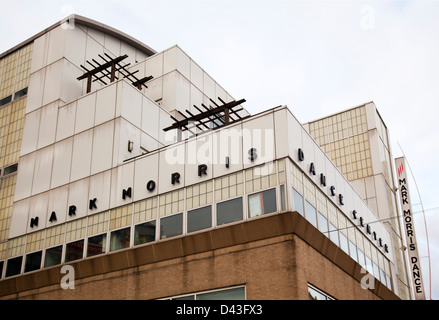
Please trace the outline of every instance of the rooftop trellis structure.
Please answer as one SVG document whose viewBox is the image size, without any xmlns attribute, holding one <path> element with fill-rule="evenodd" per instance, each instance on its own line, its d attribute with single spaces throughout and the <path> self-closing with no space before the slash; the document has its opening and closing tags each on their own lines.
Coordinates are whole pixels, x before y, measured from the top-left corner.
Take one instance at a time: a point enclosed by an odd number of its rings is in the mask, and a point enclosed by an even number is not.
<svg viewBox="0 0 439 320">
<path fill-rule="evenodd" d="M 186 115 L 180 111 L 176 111 L 183 117 L 182 121 L 177 119 L 171 115 L 172 120 L 176 121 L 172 125 L 162 130 L 166 132 L 170 130 L 177 129 L 177 140 L 181 142 L 181 136 L 182 132 L 187 131 L 191 132 L 193 135 L 197 135 L 190 129 L 195 127 L 202 131 L 215 129 L 248 118 L 249 116 L 242 117 L 237 113 L 243 110 L 242 107 L 235 109 L 247 100 L 243 99 L 237 101 L 235 100 L 227 103 L 218 96 L 218 100 L 223 104 L 219 106 L 213 99 L 209 99 L 215 107 L 213 108 L 209 108 L 202 103 L 201 105 L 203 109 L 201 109 L 195 105 L 193 106 L 199 113 L 194 115 L 193 113 L 186 109 Z"/>
<path fill-rule="evenodd" d="M 92 83 L 97 81 L 107 86 L 107 80 L 111 83 L 120 78 L 116 74 L 120 75 L 123 79 L 127 79 L 136 87 L 140 90 L 143 87 L 148 88 L 145 83 L 154 78 L 151 76 L 149 76 L 139 79 L 134 75 L 140 70 L 138 70 L 131 72 L 127 70 L 131 63 L 123 64 L 123 60 L 127 58 L 129 55 L 124 55 L 114 58 L 110 57 L 106 52 L 105 57 L 99 54 L 98 56 L 103 60 L 103 63 L 92 59 L 92 62 L 86 61 L 93 69 L 89 70 L 85 66 L 81 65 L 81 68 L 86 72 L 81 76 L 76 79 L 79 80 L 87 79 L 87 93 L 91 92 L 91 87 Z"/>
</svg>

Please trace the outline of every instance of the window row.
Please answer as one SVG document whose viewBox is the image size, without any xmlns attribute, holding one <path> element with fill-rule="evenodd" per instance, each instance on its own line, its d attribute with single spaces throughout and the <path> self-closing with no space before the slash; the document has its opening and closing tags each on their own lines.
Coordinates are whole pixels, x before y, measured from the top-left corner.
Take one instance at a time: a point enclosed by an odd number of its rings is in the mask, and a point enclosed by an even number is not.
<svg viewBox="0 0 439 320">
<path fill-rule="evenodd" d="M 84 239 L 77 239 L 82 237 L 83 232 L 75 229 L 86 229 L 80 221 L 76 221 L 78 226 L 67 228 L 65 245 L 56 245 L 45 250 L 41 250 L 7 260 L 6 268 L 4 277 L 9 277 L 65 263 L 106 253 L 183 235 L 189 233 L 210 229 L 215 226 L 220 226 L 243 220 L 245 219 L 243 197 L 239 197 L 217 203 L 213 212 L 212 205 L 209 205 L 144 222 L 133 226 L 129 226 L 115 230 L 110 229 L 94 228 L 96 224 L 90 223 L 89 228 L 103 233 L 90 236 Z M 276 187 L 253 194 L 247 196 L 247 218 L 252 218 L 263 215 L 278 212 L 278 205 Z M 279 210 L 285 210 L 285 201 L 284 186 L 278 189 L 284 194 L 280 195 L 281 203 Z M 34 241 L 29 237 L 36 234 L 28 235 L 28 248 L 35 242 L 42 241 L 41 236 Z M 52 235 L 47 235 L 46 243 L 50 243 Z M 96 220 L 105 220 L 105 216 L 103 219 L 96 214 Z M 4 263 L 2 260 L 0 266 L 2 270 Z M 68 239 L 75 239 L 77 240 L 69 242 Z M 16 246 L 24 246 L 23 242 Z M 0 278 L 3 273 L 0 269 Z M 72 232 L 76 233 L 70 236 Z"/>
<path fill-rule="evenodd" d="M 202 292 L 186 295 L 181 295 L 163 299 L 164 300 L 174 300 L 178 301 L 191 300 L 246 300 L 245 287 L 235 287 L 237 288 L 232 288 L 215 290 Z"/>
<path fill-rule="evenodd" d="M 370 254 L 368 256 L 362 247 L 368 246 L 364 241 L 370 241 L 360 235 L 362 239 L 357 241 L 356 237 L 359 237 L 359 232 L 352 232 L 356 228 L 353 224 L 349 224 L 342 228 L 338 227 L 333 223 L 311 203 L 304 199 L 304 197 L 292 187 L 293 199 L 293 210 L 301 214 L 309 222 L 339 247 L 355 261 L 361 265 L 367 272 L 371 274 L 385 285 L 392 291 L 392 282 L 389 274 L 390 272 L 389 262 L 377 250 L 369 249 Z M 354 236 L 348 237 L 349 228 Z M 358 243 L 362 243 L 364 245 L 357 246 Z M 372 254 L 374 255 L 374 259 L 371 259 Z M 381 258 L 381 264 L 379 261 Z"/>
</svg>

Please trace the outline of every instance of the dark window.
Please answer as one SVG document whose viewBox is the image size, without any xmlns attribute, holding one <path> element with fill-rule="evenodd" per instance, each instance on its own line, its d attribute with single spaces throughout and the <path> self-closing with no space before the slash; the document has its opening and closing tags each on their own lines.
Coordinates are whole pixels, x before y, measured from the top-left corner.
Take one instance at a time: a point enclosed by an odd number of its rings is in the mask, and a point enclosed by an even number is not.
<svg viewBox="0 0 439 320">
<path fill-rule="evenodd" d="M 164 239 L 179 235 L 183 234 L 182 233 L 183 220 L 183 216 L 181 213 L 175 215 L 163 218 L 160 221 L 160 239 Z"/>
<path fill-rule="evenodd" d="M 242 287 L 240 288 L 230 289 L 226 290 L 216 291 L 197 295 L 197 300 L 245 300 L 245 289 L 246 288 Z"/>
<path fill-rule="evenodd" d="M 3 271 L 4 261 L 0 261 L 0 280 L 2 277 Z"/>
<path fill-rule="evenodd" d="M 208 206 L 200 208 L 194 210 L 188 211 L 187 220 L 187 232 L 192 232 L 204 229 L 211 228 L 212 226 L 211 210 L 211 206 Z"/>
<path fill-rule="evenodd" d="M 134 245 L 139 245 L 155 241 L 156 231 L 156 222 L 154 221 L 153 221 L 141 224 L 135 226 Z"/>
<path fill-rule="evenodd" d="M 6 273 L 6 277 L 9 277 L 17 275 L 21 273 L 21 269 L 23 257 L 16 257 L 18 258 L 14 258 L 7 261 Z"/>
<path fill-rule="evenodd" d="M 9 103 L 12 101 L 12 95 L 9 96 L 0 100 L 0 107 Z"/>
<path fill-rule="evenodd" d="M 118 230 L 111 232 L 110 243 L 110 251 L 114 251 L 130 247 L 130 232 L 131 228 L 126 228 L 124 229 Z"/>
<path fill-rule="evenodd" d="M 233 222 L 243 220 L 243 206 L 242 197 L 223 202 L 217 204 L 217 225 L 221 225 Z"/>
<path fill-rule="evenodd" d="M 58 246 L 46 250 L 44 267 L 46 268 L 49 267 L 61 264 L 62 252 L 62 246 Z"/>
<path fill-rule="evenodd" d="M 107 237 L 106 233 L 101 235 L 94 236 L 88 238 L 87 251 L 87 257 L 89 257 L 105 253 L 106 251 L 106 243 Z"/>
<path fill-rule="evenodd" d="M 80 240 L 67 244 L 66 247 L 65 258 L 65 262 L 69 262 L 84 258 L 83 257 L 84 245 L 84 240 Z"/>
<path fill-rule="evenodd" d="M 15 100 L 21 97 L 26 95 L 28 91 L 28 88 L 24 88 L 24 89 L 17 91 L 14 95 L 14 100 Z"/>
<path fill-rule="evenodd" d="M 18 168 L 18 163 L 13 165 L 12 165 L 5 168 L 4 167 L 3 175 L 6 175 L 16 172 Z"/>
<path fill-rule="evenodd" d="M 24 273 L 29 272 L 41 269 L 42 251 L 41 251 L 30 254 L 29 253 L 26 257 L 25 264 L 25 268 Z"/>
</svg>

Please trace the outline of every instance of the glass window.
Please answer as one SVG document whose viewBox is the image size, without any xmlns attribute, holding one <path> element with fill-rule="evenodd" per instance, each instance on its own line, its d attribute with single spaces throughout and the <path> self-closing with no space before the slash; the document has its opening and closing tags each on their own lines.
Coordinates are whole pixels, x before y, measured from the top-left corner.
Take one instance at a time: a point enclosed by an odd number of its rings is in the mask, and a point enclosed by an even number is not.
<svg viewBox="0 0 439 320">
<path fill-rule="evenodd" d="M 276 205 L 276 193 L 275 189 L 271 189 L 259 193 L 248 196 L 249 214 L 250 218 L 278 211 L 277 210 Z"/>
<path fill-rule="evenodd" d="M 364 268 L 366 267 L 365 262 L 365 256 L 363 252 L 359 249 L 358 250 L 358 261 L 360 265 Z"/>
<path fill-rule="evenodd" d="M 328 221 L 326 217 L 322 215 L 319 211 L 318 214 L 318 227 L 321 232 L 326 236 L 329 237 L 328 231 L 329 233 L 328 225 Z"/>
<path fill-rule="evenodd" d="M 152 221 L 141 224 L 135 226 L 134 245 L 139 245 L 155 241 L 156 233 L 156 221 Z"/>
<path fill-rule="evenodd" d="M 87 251 L 87 257 L 91 257 L 97 255 L 102 254 L 106 252 L 106 248 L 107 234 L 100 234 L 102 235 L 93 236 L 88 238 Z"/>
<path fill-rule="evenodd" d="M 187 233 L 192 232 L 204 229 L 211 228 L 212 226 L 212 219 L 211 206 L 207 206 L 205 207 L 204 207 L 188 211 L 187 218 Z"/>
<path fill-rule="evenodd" d="M 358 262 L 357 249 L 356 245 L 351 241 L 349 241 L 349 243 L 350 255 L 352 259 Z"/>
<path fill-rule="evenodd" d="M 0 261 L 0 280 L 2 277 L 3 271 L 4 261 Z"/>
<path fill-rule="evenodd" d="M 181 213 L 175 215 L 163 218 L 160 221 L 160 239 L 164 239 L 180 235 L 182 234 L 183 220 L 183 214 Z"/>
<path fill-rule="evenodd" d="M 223 202 L 217 204 L 217 225 L 221 225 L 233 222 L 242 220 L 243 216 L 243 206 L 242 197 Z"/>
<path fill-rule="evenodd" d="M 246 288 L 242 287 L 240 288 L 230 289 L 226 290 L 216 291 L 197 295 L 197 300 L 245 300 L 245 289 Z"/>
<path fill-rule="evenodd" d="M 26 257 L 25 264 L 25 268 L 24 273 L 29 272 L 37 270 L 41 268 L 42 255 L 42 251 L 37 252 L 33 253 L 27 255 Z"/>
<path fill-rule="evenodd" d="M 315 207 L 311 205 L 308 201 L 305 201 L 306 208 L 305 213 L 305 217 L 313 226 L 317 228 L 317 220 L 316 211 Z"/>
<path fill-rule="evenodd" d="M 84 245 L 84 240 L 80 240 L 67 244 L 66 247 L 65 258 L 65 262 L 69 262 L 84 258 L 83 257 Z"/>
<path fill-rule="evenodd" d="M 386 274 L 386 278 L 387 286 L 391 291 L 392 289 L 391 277 L 390 276 Z"/>
<path fill-rule="evenodd" d="M 378 265 L 375 263 L 373 263 L 373 271 L 374 271 L 373 273 L 375 277 L 375 278 L 379 280 L 380 278 Z"/>
<path fill-rule="evenodd" d="M 122 249 L 127 248 L 130 246 L 130 232 L 131 228 L 130 227 L 122 229 L 111 232 L 110 241 L 110 251 L 114 251 Z"/>
<path fill-rule="evenodd" d="M 371 259 L 367 256 L 366 257 L 366 269 L 368 272 L 369 273 L 373 275 L 373 267 Z"/>
<path fill-rule="evenodd" d="M 23 257 L 19 256 L 21 257 L 14 258 L 7 261 L 6 274 L 5 276 L 8 277 L 14 276 L 20 274 L 21 272 L 22 261 Z"/>
<path fill-rule="evenodd" d="M 339 233 L 340 237 L 340 248 L 347 254 L 349 254 L 348 240 L 346 236 L 345 236 L 343 232 L 341 232 Z"/>
<path fill-rule="evenodd" d="M 302 195 L 293 188 L 293 206 L 294 210 L 298 212 L 303 216 L 304 216 L 303 198 Z"/>
<path fill-rule="evenodd" d="M 386 284 L 386 277 L 385 272 L 381 269 L 379 269 L 380 271 L 381 282 L 384 284 Z"/>
<path fill-rule="evenodd" d="M 44 265 L 45 268 L 61 264 L 62 252 L 62 246 L 58 246 L 46 250 L 45 256 L 45 260 Z"/>
<path fill-rule="evenodd" d="M 172 300 L 181 301 L 186 301 L 195 300 L 195 296 L 193 295 L 188 295 L 190 296 L 185 296 L 172 299 Z"/>
<path fill-rule="evenodd" d="M 281 205 L 281 211 L 285 211 L 286 209 L 285 192 L 285 186 L 283 185 L 281 185 L 280 188 Z"/>
<path fill-rule="evenodd" d="M 339 233 L 337 228 L 331 223 L 329 223 L 329 230 L 330 240 L 334 242 L 338 247 L 339 245 L 339 239 L 338 235 Z"/>
<path fill-rule="evenodd" d="M 309 300 L 334 300 L 334 298 L 329 295 L 321 290 L 318 289 L 310 284 L 308 284 L 308 290 Z"/>
<path fill-rule="evenodd" d="M 309 299 L 310 300 L 326 300 L 326 296 L 318 291 L 312 288 L 313 287 L 308 287 Z"/>
</svg>

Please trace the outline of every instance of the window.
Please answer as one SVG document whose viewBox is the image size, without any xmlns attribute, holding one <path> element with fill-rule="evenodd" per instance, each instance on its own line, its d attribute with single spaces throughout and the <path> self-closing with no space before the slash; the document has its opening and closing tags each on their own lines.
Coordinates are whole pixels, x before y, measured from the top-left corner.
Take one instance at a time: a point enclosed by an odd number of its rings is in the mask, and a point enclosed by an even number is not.
<svg viewBox="0 0 439 320">
<path fill-rule="evenodd" d="M 183 218 L 183 214 L 181 213 L 175 215 L 163 218 L 160 221 L 160 239 L 164 239 L 180 235 L 182 234 Z"/>
<path fill-rule="evenodd" d="M 114 251 L 119 250 L 130 247 L 130 227 L 122 229 L 111 232 L 110 241 L 110 251 Z"/>
<path fill-rule="evenodd" d="M 221 225 L 233 222 L 242 220 L 243 216 L 243 206 L 242 197 L 240 197 L 235 199 L 223 202 L 217 204 L 217 225 Z"/>
<path fill-rule="evenodd" d="M 208 206 L 200 208 L 194 210 L 188 211 L 187 218 L 187 233 L 192 232 L 204 229 L 211 228 L 212 226 L 212 221 L 211 206 Z"/>
<path fill-rule="evenodd" d="M 358 250 L 358 259 L 359 259 L 358 261 L 360 265 L 364 268 L 366 267 L 365 262 L 365 256 L 363 252 L 359 249 Z"/>
<path fill-rule="evenodd" d="M 259 193 L 248 196 L 249 214 L 250 218 L 278 211 L 277 210 L 276 205 L 276 193 L 275 189 L 271 189 Z"/>
<path fill-rule="evenodd" d="M 330 240 L 334 242 L 338 247 L 339 245 L 339 239 L 338 235 L 339 233 L 337 228 L 331 223 L 329 223 L 329 230 Z"/>
<path fill-rule="evenodd" d="M 293 209 L 298 212 L 303 216 L 304 216 L 304 212 L 303 199 L 302 195 L 293 188 Z"/>
<path fill-rule="evenodd" d="M 88 238 L 87 251 L 87 257 L 91 257 L 97 255 L 102 254 L 106 252 L 106 248 L 107 234 L 100 234 L 102 235 L 93 236 Z"/>
<path fill-rule="evenodd" d="M 350 256 L 357 262 L 358 262 L 357 248 L 355 244 L 351 241 L 349 241 Z"/>
<path fill-rule="evenodd" d="M 197 295 L 196 299 L 199 300 L 245 300 L 245 289 L 246 288 L 242 287 L 241 288 L 237 288 L 233 289 L 217 291 L 207 293 L 199 294 Z"/>
<path fill-rule="evenodd" d="M 41 251 L 30 254 L 29 253 L 26 257 L 25 264 L 25 268 L 24 273 L 29 272 L 37 270 L 41 268 L 42 255 L 42 251 Z"/>
<path fill-rule="evenodd" d="M 20 274 L 21 272 L 22 261 L 23 257 L 19 256 L 21 257 L 14 258 L 7 261 L 6 274 L 5 276 L 8 277 L 14 276 Z"/>
<path fill-rule="evenodd" d="M 348 240 L 346 236 L 345 236 L 343 232 L 340 232 L 340 246 L 343 251 L 347 254 L 349 254 Z"/>
<path fill-rule="evenodd" d="M 280 193 L 281 207 L 281 211 L 285 211 L 286 209 L 285 192 L 285 187 L 286 186 L 282 185 L 280 187 Z"/>
<path fill-rule="evenodd" d="M 66 247 L 65 258 L 65 262 L 69 262 L 84 258 L 83 257 L 84 245 L 84 240 L 80 240 L 67 244 Z"/>
<path fill-rule="evenodd" d="M 45 268 L 61 264 L 62 250 L 62 246 L 58 246 L 46 250 L 44 266 Z"/>
<path fill-rule="evenodd" d="M 378 265 L 375 263 L 373 263 L 373 271 L 374 271 L 373 273 L 376 279 L 380 280 L 380 277 Z"/>
<path fill-rule="evenodd" d="M 320 231 L 321 232 L 326 236 L 328 237 L 329 236 L 328 231 L 329 231 L 328 226 L 328 221 L 326 217 L 322 215 L 319 211 L 318 213 L 318 227 Z"/>
<path fill-rule="evenodd" d="M 237 288 L 223 289 L 212 291 L 179 296 L 169 298 L 169 300 L 227 300 L 246 300 L 245 291 L 245 287 L 239 287 Z"/>
<path fill-rule="evenodd" d="M 308 288 L 309 300 L 335 300 L 335 299 L 323 291 L 315 287 L 310 284 L 308 284 Z"/>
<path fill-rule="evenodd" d="M 1 279 L 3 272 L 4 261 L 0 261 L 0 279 Z"/>
<path fill-rule="evenodd" d="M 308 201 L 305 201 L 306 209 L 305 213 L 305 217 L 313 226 L 317 228 L 317 222 L 316 211 L 315 207 L 311 205 Z"/>
<path fill-rule="evenodd" d="M 5 176 L 12 173 L 16 172 L 18 168 L 18 164 L 14 164 L 14 165 L 9 166 L 5 168 L 4 167 L 3 175 L 5 175 Z"/>
<path fill-rule="evenodd" d="M 155 241 L 156 233 L 156 221 L 151 221 L 135 226 L 134 245 L 139 245 Z"/>
</svg>

